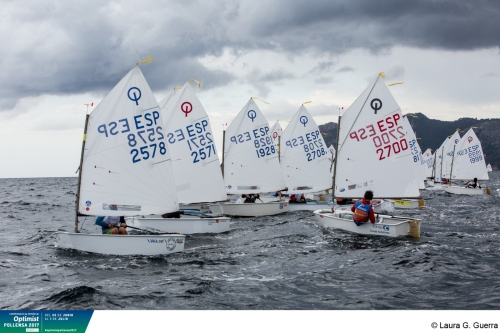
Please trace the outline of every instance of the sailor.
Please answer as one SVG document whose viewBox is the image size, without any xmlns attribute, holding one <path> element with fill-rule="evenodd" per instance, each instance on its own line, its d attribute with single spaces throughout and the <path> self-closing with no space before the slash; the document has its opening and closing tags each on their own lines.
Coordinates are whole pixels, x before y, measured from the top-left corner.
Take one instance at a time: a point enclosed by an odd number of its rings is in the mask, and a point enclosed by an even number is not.
<svg viewBox="0 0 500 333">
<path fill-rule="evenodd" d="M 118 234 L 123 235 L 127 235 L 128 233 L 126 229 L 127 226 L 125 221 L 124 216 L 100 216 L 96 218 L 95 224 L 101 226 L 103 234 L 109 234 L 116 235 Z M 111 204 L 110 207 L 111 210 L 117 210 L 117 205 Z"/>
<path fill-rule="evenodd" d="M 305 195 L 303 194 L 293 194 L 289 196 L 291 197 L 290 198 L 289 203 L 305 203 L 306 201 Z"/>
<path fill-rule="evenodd" d="M 356 225 L 359 226 L 367 222 L 369 219 L 371 223 L 375 224 L 375 217 L 373 208 L 371 202 L 373 198 L 373 192 L 369 190 L 365 192 L 363 199 L 358 201 L 351 207 L 351 211 L 354 212 L 353 220 Z"/>
<path fill-rule="evenodd" d="M 243 193 L 242 198 L 246 198 L 245 199 L 244 203 L 255 203 L 256 197 L 257 199 L 256 194 L 244 194 Z M 258 197 L 258 194 L 257 195 Z"/>
<path fill-rule="evenodd" d="M 468 182 L 465 187 L 468 188 L 481 188 L 481 187 L 477 182 L 477 178 L 474 178 L 474 179 Z"/>
</svg>

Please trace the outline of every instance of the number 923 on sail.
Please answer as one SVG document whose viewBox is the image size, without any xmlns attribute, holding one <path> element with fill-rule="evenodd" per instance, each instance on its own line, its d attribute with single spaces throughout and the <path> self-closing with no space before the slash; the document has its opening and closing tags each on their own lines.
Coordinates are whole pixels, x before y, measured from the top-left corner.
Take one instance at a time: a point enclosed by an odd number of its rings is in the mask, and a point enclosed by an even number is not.
<svg viewBox="0 0 500 333">
<path fill-rule="evenodd" d="M 127 144 L 131 149 L 130 154 L 133 163 L 154 159 L 158 154 L 165 155 L 167 151 L 162 127 L 158 125 L 158 120 L 160 119 L 160 115 L 158 111 L 154 111 L 134 116 L 131 119 L 127 118 L 120 119 L 116 121 L 112 121 L 107 124 L 102 124 L 97 127 L 97 131 L 102 134 L 105 138 L 109 139 L 118 136 L 124 136 Z"/>
</svg>

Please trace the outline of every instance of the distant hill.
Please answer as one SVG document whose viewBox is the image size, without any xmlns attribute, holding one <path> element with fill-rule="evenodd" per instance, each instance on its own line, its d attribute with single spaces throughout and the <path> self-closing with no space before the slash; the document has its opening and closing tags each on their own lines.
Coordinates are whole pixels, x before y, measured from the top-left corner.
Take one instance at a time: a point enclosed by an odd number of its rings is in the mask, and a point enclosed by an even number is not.
<svg viewBox="0 0 500 333">
<path fill-rule="evenodd" d="M 474 130 L 481 142 L 483 150 L 486 155 L 486 164 L 490 163 L 494 169 L 500 168 L 500 119 L 489 119 L 463 118 L 453 121 L 445 121 L 430 119 L 421 113 L 416 113 L 417 118 L 409 117 L 410 123 L 418 139 L 418 142 L 423 152 L 429 147 L 434 151 L 438 149 L 447 136 L 452 135 L 458 127 L 462 136 L 472 127 L 477 127 Z M 330 122 L 319 126 L 327 145 L 336 144 L 337 123 Z"/>
</svg>

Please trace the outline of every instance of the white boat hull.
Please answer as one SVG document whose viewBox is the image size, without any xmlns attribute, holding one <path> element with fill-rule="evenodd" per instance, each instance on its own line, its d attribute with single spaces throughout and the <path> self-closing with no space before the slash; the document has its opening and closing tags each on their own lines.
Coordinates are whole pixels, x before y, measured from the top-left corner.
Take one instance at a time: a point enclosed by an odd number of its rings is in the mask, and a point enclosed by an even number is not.
<svg viewBox="0 0 500 333">
<path fill-rule="evenodd" d="M 184 251 L 185 235 L 115 235 L 56 232 L 55 235 L 57 241 L 56 248 L 71 249 L 88 252 L 112 255 L 161 255 Z"/>
<path fill-rule="evenodd" d="M 374 224 L 367 222 L 358 227 L 353 221 L 353 213 L 349 211 L 336 211 L 335 213 L 331 213 L 331 211 L 317 210 L 319 211 L 313 211 L 320 226 L 344 230 L 358 234 L 369 235 L 376 235 L 390 237 L 410 236 L 411 224 L 413 222 L 413 228 L 418 230 L 418 236 L 412 233 L 415 237 L 419 237 L 420 220 L 401 217 L 392 217 L 388 215 L 379 215 L 379 221 Z"/>
<path fill-rule="evenodd" d="M 258 216 L 262 216 L 275 215 L 287 212 L 289 209 L 289 204 L 285 202 L 269 202 L 265 203 L 232 203 L 212 204 L 208 206 L 213 214 L 235 216 L 251 217 Z"/>
<path fill-rule="evenodd" d="M 470 188 L 455 186 L 450 186 L 444 189 L 447 193 L 457 194 L 470 195 L 478 195 L 487 194 L 487 188 Z"/>
<path fill-rule="evenodd" d="M 325 201 L 308 201 L 305 203 L 300 203 L 288 204 L 289 206 L 289 211 L 313 211 L 321 209 L 330 209 L 332 206 L 332 204 Z"/>
<path fill-rule="evenodd" d="M 156 218 L 152 217 L 140 218 L 135 218 L 133 221 L 138 223 L 141 228 L 151 228 L 166 232 L 178 232 L 182 234 L 214 233 L 219 233 L 228 232 L 230 229 L 230 222 L 231 218 L 227 217 L 208 218 L 204 218 L 193 216 L 184 216 L 180 218 Z"/>
</svg>

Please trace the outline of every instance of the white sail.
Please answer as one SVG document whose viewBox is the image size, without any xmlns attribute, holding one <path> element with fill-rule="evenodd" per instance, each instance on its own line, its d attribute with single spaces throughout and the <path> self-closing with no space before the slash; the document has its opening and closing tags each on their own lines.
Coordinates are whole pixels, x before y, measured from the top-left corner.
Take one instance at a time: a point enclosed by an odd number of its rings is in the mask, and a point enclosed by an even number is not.
<svg viewBox="0 0 500 333">
<path fill-rule="evenodd" d="M 488 180 L 489 178 L 483 154 L 482 146 L 473 129 L 471 128 L 458 143 L 455 149 L 455 155 L 453 160 L 452 179 L 455 180 L 469 180 L 476 178 L 479 180 Z"/>
<path fill-rule="evenodd" d="M 280 121 L 276 121 L 276 122 L 273 126 L 270 131 L 272 139 L 277 143 L 278 139 L 278 137 L 280 137 L 283 131 L 281 126 L 279 122 Z"/>
<path fill-rule="evenodd" d="M 83 162 L 79 212 L 90 215 L 129 216 L 135 215 L 160 214 L 178 210 L 178 205 L 169 153 L 163 127 L 163 121 L 155 98 L 140 69 L 137 65 L 125 76 L 90 114 Z M 110 210 L 110 205 L 116 205 L 118 210 Z"/>
<path fill-rule="evenodd" d="M 238 194 L 248 193 L 269 192 L 280 190 L 285 187 L 278 158 L 277 143 L 273 143 L 268 123 L 253 99 L 250 99 L 226 130 L 225 137 L 224 178 L 227 193 Z"/>
<path fill-rule="evenodd" d="M 488 172 L 492 172 L 492 169 L 491 164 L 488 164 L 486 167 Z"/>
<path fill-rule="evenodd" d="M 427 177 L 431 177 L 433 176 L 434 158 L 435 156 L 430 148 L 428 148 L 422 155 L 421 159 L 422 165 L 423 170 L 424 168 L 424 174 L 427 179 Z"/>
<path fill-rule="evenodd" d="M 450 178 L 451 166 L 453 158 L 453 154 L 455 147 L 459 142 L 460 140 L 460 136 L 457 130 L 449 139 L 444 147 L 443 162 L 442 160 L 443 165 L 442 170 L 442 178 Z"/>
<path fill-rule="evenodd" d="M 205 202 L 226 201 L 227 197 L 213 134 L 208 116 L 201 103 L 188 81 L 180 90 L 176 90 L 160 104 L 165 130 L 165 135 L 172 163 L 177 195 L 179 202 L 185 204 L 199 202 Z"/>
<path fill-rule="evenodd" d="M 409 149 L 412 155 L 413 164 L 413 168 L 415 176 L 415 182 L 417 182 L 420 189 L 425 189 L 424 178 L 423 170 L 421 166 L 421 155 L 422 155 L 420 147 L 418 144 L 416 136 L 407 117 L 403 115 L 402 124 L 405 132 L 405 136 L 409 145 Z"/>
<path fill-rule="evenodd" d="M 281 136 L 281 157 L 280 162 L 284 180 L 289 192 L 295 194 L 321 191 L 331 187 L 331 181 L 329 153 L 323 138 L 316 123 L 303 104 L 293 117 Z"/>
<path fill-rule="evenodd" d="M 373 190 L 375 197 L 419 197 L 418 185 L 415 181 L 415 175 L 411 172 L 404 172 L 412 169 L 414 163 L 402 125 L 402 116 L 400 108 L 384 83 L 380 75 L 358 98 L 345 113 L 341 119 L 339 133 L 339 147 L 337 153 L 337 166 L 335 196 L 340 197 L 363 197 L 365 190 Z"/>
<path fill-rule="evenodd" d="M 449 140 L 447 137 L 440 147 L 436 150 L 435 154 L 435 158 L 436 160 L 434 173 L 435 181 L 440 182 L 441 182 L 442 178 L 443 168 L 444 167 L 443 162 L 444 149 Z"/>
</svg>

